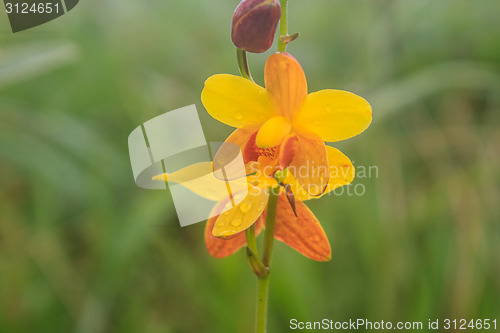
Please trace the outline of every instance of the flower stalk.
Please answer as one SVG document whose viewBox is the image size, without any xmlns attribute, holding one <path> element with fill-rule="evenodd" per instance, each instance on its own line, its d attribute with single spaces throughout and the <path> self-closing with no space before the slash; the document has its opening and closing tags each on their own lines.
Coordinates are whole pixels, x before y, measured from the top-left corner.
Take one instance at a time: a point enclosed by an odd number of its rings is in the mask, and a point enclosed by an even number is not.
<svg viewBox="0 0 500 333">
<path fill-rule="evenodd" d="M 280 189 L 278 186 L 274 188 L 269 188 L 270 193 L 268 203 L 266 221 L 266 227 L 264 236 L 263 253 L 262 261 L 268 272 L 268 274 L 262 276 L 258 276 L 257 304 L 256 315 L 256 333 L 266 333 L 267 315 L 268 303 L 270 270 L 271 260 L 274 243 L 275 219 L 276 215 L 278 198 Z"/>
<path fill-rule="evenodd" d="M 280 37 L 278 40 L 277 52 L 286 52 L 286 49 L 287 43 L 285 43 L 281 37 L 287 36 L 288 34 L 288 0 L 280 0 L 282 11 L 281 15 L 279 33 Z"/>
<path fill-rule="evenodd" d="M 237 61 L 239 69 L 241 76 L 252 81 L 253 81 L 248 64 L 247 58 L 246 51 L 237 47 L 236 49 L 237 57 Z"/>
</svg>

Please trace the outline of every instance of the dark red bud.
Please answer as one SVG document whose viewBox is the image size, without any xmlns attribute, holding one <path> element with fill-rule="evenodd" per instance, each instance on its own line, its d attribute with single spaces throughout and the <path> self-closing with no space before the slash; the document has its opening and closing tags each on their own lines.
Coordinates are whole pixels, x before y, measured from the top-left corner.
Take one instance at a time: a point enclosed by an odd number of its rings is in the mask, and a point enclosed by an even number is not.
<svg viewBox="0 0 500 333">
<path fill-rule="evenodd" d="M 276 29 L 281 16 L 281 7 L 278 0 L 242 0 L 237 7 L 233 15 L 231 37 L 235 46 L 249 52 L 258 53 L 264 52 L 270 48 L 274 39 Z"/>
</svg>

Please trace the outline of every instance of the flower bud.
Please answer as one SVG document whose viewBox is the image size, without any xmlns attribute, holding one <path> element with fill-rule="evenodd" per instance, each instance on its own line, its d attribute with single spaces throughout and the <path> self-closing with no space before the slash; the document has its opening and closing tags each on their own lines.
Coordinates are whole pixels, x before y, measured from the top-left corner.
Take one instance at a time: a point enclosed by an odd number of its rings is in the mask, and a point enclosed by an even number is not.
<svg viewBox="0 0 500 333">
<path fill-rule="evenodd" d="M 277 25 L 281 16 L 281 8 L 279 0 L 242 0 L 237 7 L 233 15 L 231 37 L 235 46 L 249 52 L 257 53 L 261 53 L 269 49 L 273 42 Z"/>
</svg>

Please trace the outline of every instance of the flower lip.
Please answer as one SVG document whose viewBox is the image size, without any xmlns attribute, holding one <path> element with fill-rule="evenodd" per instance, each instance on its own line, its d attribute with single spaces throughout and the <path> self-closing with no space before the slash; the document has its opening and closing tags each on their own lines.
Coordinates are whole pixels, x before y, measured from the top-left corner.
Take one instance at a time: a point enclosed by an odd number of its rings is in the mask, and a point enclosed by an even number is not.
<svg viewBox="0 0 500 333">
<path fill-rule="evenodd" d="M 260 148 L 267 148 L 277 146 L 281 143 L 285 136 L 286 136 L 290 133 L 292 126 L 291 122 L 287 119 L 282 116 L 275 116 L 268 120 L 263 124 L 258 132 L 256 139 L 256 145 Z"/>
</svg>

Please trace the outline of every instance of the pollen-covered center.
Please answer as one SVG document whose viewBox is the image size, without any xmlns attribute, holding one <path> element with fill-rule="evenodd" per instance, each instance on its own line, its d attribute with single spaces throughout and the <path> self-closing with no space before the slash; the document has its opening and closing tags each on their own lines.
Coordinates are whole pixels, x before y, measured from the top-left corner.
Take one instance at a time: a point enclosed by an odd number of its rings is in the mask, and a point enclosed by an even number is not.
<svg viewBox="0 0 500 333">
<path fill-rule="evenodd" d="M 275 116 L 266 121 L 262 126 L 259 131 L 256 137 L 256 145 L 260 148 L 264 149 L 266 148 L 278 146 L 286 136 L 290 133 L 292 125 L 289 120 L 281 116 Z"/>
</svg>

